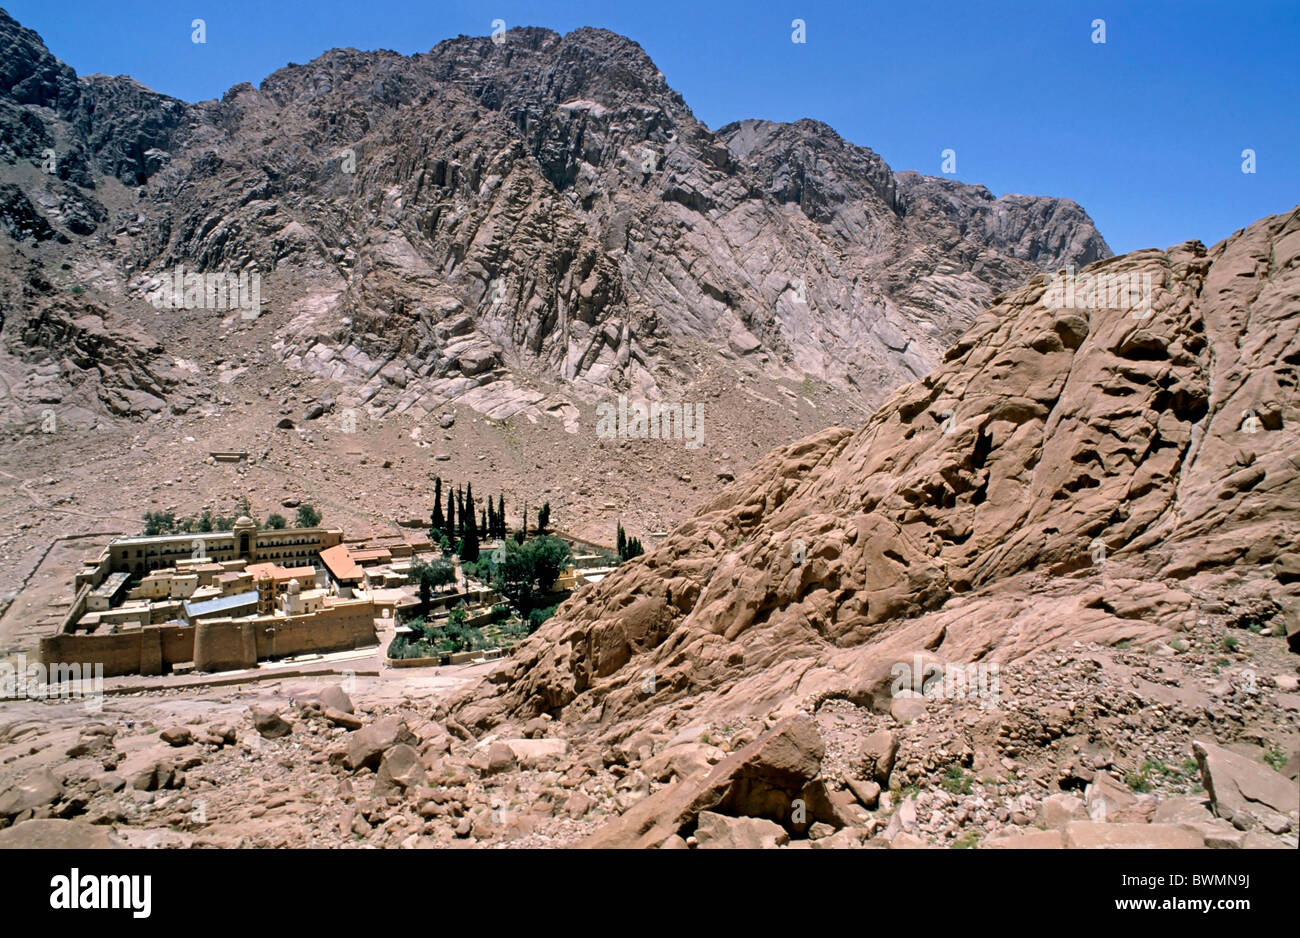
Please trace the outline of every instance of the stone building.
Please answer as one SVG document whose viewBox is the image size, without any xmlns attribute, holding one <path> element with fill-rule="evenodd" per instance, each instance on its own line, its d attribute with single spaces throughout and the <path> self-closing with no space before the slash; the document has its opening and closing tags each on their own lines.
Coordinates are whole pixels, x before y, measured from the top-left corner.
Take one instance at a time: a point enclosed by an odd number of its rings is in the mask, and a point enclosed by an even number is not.
<svg viewBox="0 0 1300 938">
<path fill-rule="evenodd" d="M 154 570 L 176 567 L 188 559 L 213 564 L 242 559 L 249 564 L 270 563 L 286 567 L 310 566 L 322 551 L 343 543 L 343 531 L 333 528 L 307 528 L 259 529 L 251 518 L 242 515 L 236 522 L 232 531 L 154 536 L 119 537 L 110 542 L 96 561 L 91 562 L 77 575 L 76 588 L 88 583 L 94 588 L 110 573 L 125 572 L 141 577 Z"/>
</svg>

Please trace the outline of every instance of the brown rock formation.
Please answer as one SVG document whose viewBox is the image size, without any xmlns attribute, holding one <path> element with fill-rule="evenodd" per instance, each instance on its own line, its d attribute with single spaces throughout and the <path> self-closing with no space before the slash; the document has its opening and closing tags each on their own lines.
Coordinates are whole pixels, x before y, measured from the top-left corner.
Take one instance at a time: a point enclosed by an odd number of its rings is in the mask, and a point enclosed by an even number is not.
<svg viewBox="0 0 1300 938">
<path fill-rule="evenodd" d="M 1208 250 L 1194 242 L 1094 263 L 1090 274 L 1151 274 L 1153 311 L 1050 308 L 1044 277 L 1006 295 L 977 319 L 931 375 L 901 389 L 860 429 L 831 429 L 770 454 L 652 552 L 581 592 L 455 710 L 462 723 L 480 727 L 544 712 L 618 739 L 655 714 L 706 712 L 712 717 L 787 711 L 801 700 L 840 695 L 865 703 L 888 702 L 892 665 L 925 651 L 949 662 L 1011 661 L 1065 641 L 1154 641 L 1189 623 L 1197 613 L 1183 583 L 1267 564 L 1294 545 L 1300 525 L 1300 478 L 1296 458 L 1300 211 L 1264 219 Z"/>
</svg>

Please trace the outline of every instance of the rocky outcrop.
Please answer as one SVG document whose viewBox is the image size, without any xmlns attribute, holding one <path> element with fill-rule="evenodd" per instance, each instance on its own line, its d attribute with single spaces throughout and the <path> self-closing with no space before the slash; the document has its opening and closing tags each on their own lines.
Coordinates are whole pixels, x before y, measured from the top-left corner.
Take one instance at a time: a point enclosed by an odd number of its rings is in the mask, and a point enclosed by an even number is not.
<svg viewBox="0 0 1300 938">
<path fill-rule="evenodd" d="M 26 291 L 28 307 L 25 316 L 14 315 L 0 299 L 0 318 L 12 324 L 0 349 L 28 364 L 21 386 L 13 389 L 17 395 L 35 403 L 71 405 L 83 401 L 118 417 L 146 417 L 166 408 L 168 391 L 177 383 L 172 367 L 161 357 L 162 348 L 155 339 L 130 320 L 99 304 L 75 296 L 69 297 Z"/>
<path fill-rule="evenodd" d="M 1013 661 L 1069 641 L 1164 643 L 1196 621 L 1196 603 L 1181 583 L 1199 583 L 1236 565 L 1268 565 L 1295 543 L 1300 477 L 1293 456 L 1299 415 L 1293 397 L 1300 354 L 1294 310 L 1300 282 L 1300 211 L 1262 220 L 1209 250 L 1194 242 L 1093 264 L 1089 275 L 1150 276 L 1152 309 L 1055 308 L 1042 276 L 982 313 L 931 375 L 898 391 L 862 428 L 827 430 L 769 455 L 649 554 L 581 592 L 456 709 L 463 724 L 483 727 L 540 713 L 625 734 L 666 708 L 701 707 L 716 715 L 779 713 L 799 701 L 837 696 L 888 708 L 896 666 L 925 653 L 946 662 Z M 1284 605 L 1296 586 L 1276 584 Z"/>
<path fill-rule="evenodd" d="M 1249 830 L 1261 825 L 1272 833 L 1282 833 L 1300 826 L 1300 790 L 1295 782 L 1268 767 L 1218 745 L 1198 740 L 1193 748 L 1215 815 L 1228 821 L 1240 830 Z"/>
<path fill-rule="evenodd" d="M 703 813 L 716 808 L 717 813 L 728 817 L 764 818 L 776 828 L 777 823 L 803 830 L 812 822 L 795 805 L 818 775 L 823 753 L 822 743 L 810 720 L 805 717 L 790 719 L 712 768 L 706 775 L 689 779 L 646 797 L 582 844 L 588 848 L 654 847 L 693 828 Z"/>
</svg>

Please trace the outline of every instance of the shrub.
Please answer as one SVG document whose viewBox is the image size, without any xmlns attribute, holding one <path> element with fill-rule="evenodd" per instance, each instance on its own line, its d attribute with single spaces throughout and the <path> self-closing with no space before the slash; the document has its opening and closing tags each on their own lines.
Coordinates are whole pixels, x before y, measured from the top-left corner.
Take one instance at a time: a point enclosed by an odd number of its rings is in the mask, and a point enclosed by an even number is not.
<svg viewBox="0 0 1300 938">
<path fill-rule="evenodd" d="M 538 629 L 547 620 L 554 615 L 557 607 L 553 604 L 552 606 L 532 610 L 528 616 L 528 631 L 530 634 Z"/>
<path fill-rule="evenodd" d="M 959 766 L 948 766 L 940 783 L 941 787 L 950 794 L 970 794 L 972 785 L 972 777 L 967 775 Z"/>
</svg>

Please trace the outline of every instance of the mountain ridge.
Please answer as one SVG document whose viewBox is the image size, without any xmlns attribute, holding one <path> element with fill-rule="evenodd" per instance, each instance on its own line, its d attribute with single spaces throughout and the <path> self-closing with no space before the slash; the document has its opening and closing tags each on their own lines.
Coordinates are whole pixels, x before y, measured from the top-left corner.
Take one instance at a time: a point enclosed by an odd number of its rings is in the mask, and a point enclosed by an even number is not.
<svg viewBox="0 0 1300 938">
<path fill-rule="evenodd" d="M 655 397 L 689 385 L 699 370 L 683 366 L 685 345 L 701 341 L 774 380 L 817 380 L 868 405 L 897 380 L 922 373 L 977 303 L 1036 269 L 1089 261 L 1109 252 L 1084 212 L 1069 200 L 993 198 L 984 187 L 895 173 L 878 157 L 817 123 L 738 122 L 715 132 L 700 123 L 638 43 L 606 30 L 584 27 L 562 35 L 536 26 L 511 29 L 499 43 L 487 37 L 449 39 L 411 57 L 388 51 L 331 50 L 195 105 L 157 94 L 129 78 L 79 78 L 7 15 L 0 27 L 12 63 L 5 77 L 6 107 L 52 105 L 62 124 L 22 137 L 11 159 L 34 159 L 61 131 L 73 145 L 58 166 L 90 216 L 108 213 L 89 192 L 96 171 L 135 190 L 134 214 L 105 245 L 120 267 L 105 287 L 107 305 L 129 305 L 141 296 L 140 273 L 185 263 L 207 269 L 256 265 L 268 278 L 272 313 L 289 312 L 291 340 L 276 352 L 282 363 L 339 384 L 339 397 L 379 415 L 420 414 L 458 399 L 496 419 L 537 409 L 553 382 L 581 400 L 620 390 Z M 794 175 L 808 194 L 799 219 L 784 216 L 780 180 Z M 762 143 L 763 172 L 750 171 L 748 163 Z M 868 169 L 873 182 L 863 190 L 853 168 Z M 22 185 L 29 207 L 42 195 Z M 350 154 L 356 173 L 339 171 Z"/>
</svg>

